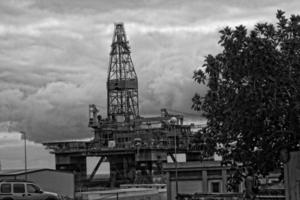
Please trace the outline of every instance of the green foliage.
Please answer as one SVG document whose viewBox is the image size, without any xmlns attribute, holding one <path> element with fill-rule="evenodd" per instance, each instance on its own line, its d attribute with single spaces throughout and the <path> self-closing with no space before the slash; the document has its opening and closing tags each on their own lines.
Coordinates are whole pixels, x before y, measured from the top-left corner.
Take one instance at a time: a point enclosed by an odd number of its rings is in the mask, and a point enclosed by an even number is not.
<svg viewBox="0 0 300 200">
<path fill-rule="evenodd" d="M 209 55 L 205 58 L 204 71 L 200 70 L 194 72 L 194 80 L 200 84 L 206 84 L 209 89 L 204 98 L 197 94 L 193 97 L 193 106 L 195 110 L 203 111 L 208 120 L 207 126 L 205 130 L 206 137 L 211 138 L 215 151 L 223 157 L 224 163 L 229 163 L 233 166 L 241 166 L 247 169 L 252 168 L 256 173 L 264 175 L 280 166 L 279 151 L 283 148 L 293 149 L 297 148 L 298 142 L 297 134 L 299 134 L 300 80 L 300 16 L 293 15 L 288 19 L 284 16 L 284 12 L 278 10 L 277 15 L 278 21 L 276 25 L 265 23 L 259 23 L 250 32 L 242 25 L 232 29 L 227 27 L 220 31 L 221 36 L 219 42 L 223 49 L 221 53 L 215 56 Z"/>
</svg>

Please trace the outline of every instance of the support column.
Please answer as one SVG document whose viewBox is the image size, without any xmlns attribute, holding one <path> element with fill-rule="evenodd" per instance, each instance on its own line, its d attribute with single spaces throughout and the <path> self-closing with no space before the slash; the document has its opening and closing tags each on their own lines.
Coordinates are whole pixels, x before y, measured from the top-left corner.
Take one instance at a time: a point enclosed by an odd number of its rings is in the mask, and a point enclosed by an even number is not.
<svg viewBox="0 0 300 200">
<path fill-rule="evenodd" d="M 225 193 L 227 192 L 227 187 L 226 189 L 227 185 L 226 187 L 227 183 L 227 170 L 226 169 L 222 169 L 222 192 Z"/>
<path fill-rule="evenodd" d="M 167 172 L 167 200 L 172 200 L 172 182 L 170 174 L 170 172 Z"/>
<path fill-rule="evenodd" d="M 208 193 L 208 181 L 207 174 L 207 170 L 203 170 L 202 173 L 202 179 L 203 189 L 203 193 Z"/>
<path fill-rule="evenodd" d="M 111 184 L 113 187 L 118 185 L 121 184 L 132 182 L 134 181 L 134 177 L 135 171 L 133 164 L 134 162 L 135 164 L 134 155 L 114 155 L 112 156 L 108 156 L 107 159 L 109 160 L 110 166 L 111 180 Z"/>
</svg>

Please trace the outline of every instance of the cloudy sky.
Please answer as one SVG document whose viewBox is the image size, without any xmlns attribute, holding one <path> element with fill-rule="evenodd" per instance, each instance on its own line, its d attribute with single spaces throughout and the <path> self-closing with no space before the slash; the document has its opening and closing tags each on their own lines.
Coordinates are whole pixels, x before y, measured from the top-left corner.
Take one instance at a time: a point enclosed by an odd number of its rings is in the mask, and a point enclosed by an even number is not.
<svg viewBox="0 0 300 200">
<path fill-rule="evenodd" d="M 220 50 L 217 44 L 218 38 L 218 30 L 226 26 L 235 26 L 241 24 L 251 27 L 258 22 L 274 22 L 276 10 L 281 9 L 286 11 L 287 15 L 299 13 L 300 1 L 262 0 L 245 1 L 241 0 L 138 0 L 6 0 L 0 0 L 0 124 L 7 124 L 9 120 L 13 126 L 14 131 L 22 130 L 27 132 L 29 139 L 36 142 L 84 137 L 91 137 L 91 131 L 87 128 L 88 120 L 88 104 L 94 103 L 100 106 L 101 112 L 105 113 L 106 97 L 106 90 L 105 86 L 108 64 L 111 39 L 114 26 L 113 22 L 124 22 L 132 51 L 132 57 L 139 80 L 140 109 L 142 114 L 159 114 L 160 108 L 164 107 L 191 113 L 191 98 L 195 92 L 204 93 L 205 89 L 195 84 L 192 79 L 193 71 L 202 64 L 205 54 L 215 54 Z"/>
<path fill-rule="evenodd" d="M 24 169 L 24 141 L 21 134 L 17 132 L 11 132 L 7 133 L 3 132 L 0 132 L 0 169 Z M 45 150 L 42 144 L 36 143 L 31 141 L 27 141 L 27 160 L 28 168 L 32 169 L 33 168 L 54 168 L 55 166 L 54 155 L 50 154 L 47 150 Z"/>
</svg>

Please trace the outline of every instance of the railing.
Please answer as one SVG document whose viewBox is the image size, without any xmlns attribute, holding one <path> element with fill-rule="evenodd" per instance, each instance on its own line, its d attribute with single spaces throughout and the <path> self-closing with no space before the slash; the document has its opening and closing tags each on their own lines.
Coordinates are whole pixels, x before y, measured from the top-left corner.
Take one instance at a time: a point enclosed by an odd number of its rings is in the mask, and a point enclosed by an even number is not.
<svg viewBox="0 0 300 200">
<path fill-rule="evenodd" d="M 45 144 L 48 148 L 52 150 L 52 153 L 73 153 L 77 152 L 79 153 L 103 151 L 116 151 L 129 150 L 127 151 L 146 149 L 154 149 L 167 150 L 172 151 L 175 147 L 174 141 L 169 138 L 169 139 L 149 141 L 145 140 L 136 141 L 134 140 L 126 142 L 116 142 L 113 146 L 95 141 L 85 142 L 71 142 L 49 143 Z M 189 144 L 187 138 L 182 142 L 177 144 L 177 150 L 180 152 L 187 152 L 185 151 L 194 152 L 201 152 L 204 150 L 204 146 L 201 144 Z"/>
<path fill-rule="evenodd" d="M 276 200 L 285 200 L 285 190 L 283 189 L 262 189 L 264 190 L 260 190 L 256 196 L 257 199 L 260 200 L 271 200 L 269 199 Z"/>
<path fill-rule="evenodd" d="M 200 193 L 196 193 L 194 194 L 178 194 L 177 198 L 175 199 L 180 200 L 243 200 L 243 194 L 241 193 L 222 193 L 216 194 Z"/>
<path fill-rule="evenodd" d="M 242 193 L 221 193 L 217 194 L 205 193 L 197 193 L 193 194 L 178 194 L 177 199 L 178 200 L 244 200 L 244 194 Z M 267 190 L 262 190 L 257 194 L 255 199 L 258 200 L 284 200 L 285 198 L 284 189 L 265 189 Z"/>
</svg>

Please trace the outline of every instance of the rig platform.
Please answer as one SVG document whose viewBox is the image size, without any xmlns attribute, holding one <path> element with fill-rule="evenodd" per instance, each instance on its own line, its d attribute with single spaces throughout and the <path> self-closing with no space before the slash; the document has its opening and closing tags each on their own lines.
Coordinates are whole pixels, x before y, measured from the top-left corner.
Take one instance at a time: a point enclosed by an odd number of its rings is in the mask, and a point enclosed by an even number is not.
<svg viewBox="0 0 300 200">
<path fill-rule="evenodd" d="M 107 186 L 115 187 L 121 184 L 134 183 L 146 183 L 163 182 L 163 178 L 162 164 L 166 162 L 169 155 L 176 163 L 177 162 L 174 155 L 180 153 L 186 153 L 186 161 L 192 161 L 199 160 L 202 154 L 202 149 L 192 144 L 193 136 L 191 129 L 193 125 L 184 125 L 183 121 L 184 119 L 183 115 L 171 114 L 165 109 L 161 109 L 160 115 L 156 117 L 143 117 L 139 115 L 138 86 L 138 81 L 131 57 L 130 47 L 126 36 L 123 23 L 116 23 L 111 47 L 109 67 L 107 81 L 107 118 L 103 118 L 100 114 L 98 109 L 95 104 L 89 105 L 89 127 L 93 129 L 94 134 L 94 138 L 88 141 L 70 141 L 52 142 L 44 143 L 51 151 L 55 155 L 56 161 L 56 169 L 66 171 L 75 172 L 76 176 L 76 185 L 88 185 L 93 183 L 94 177 L 102 162 L 107 160 L 110 164 L 110 180 Z M 88 177 L 86 167 L 87 157 L 100 157 L 92 173 Z"/>
</svg>

